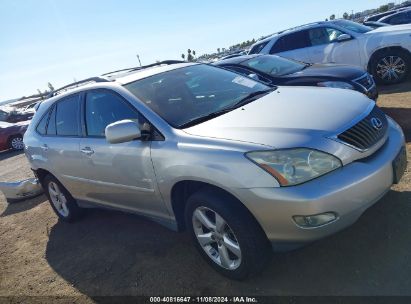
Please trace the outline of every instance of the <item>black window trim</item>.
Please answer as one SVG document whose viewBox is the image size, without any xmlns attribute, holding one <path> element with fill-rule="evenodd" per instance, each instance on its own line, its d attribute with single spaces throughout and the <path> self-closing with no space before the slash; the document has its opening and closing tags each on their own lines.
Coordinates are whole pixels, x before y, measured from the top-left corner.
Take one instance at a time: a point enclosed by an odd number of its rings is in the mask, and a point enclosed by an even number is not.
<svg viewBox="0 0 411 304">
<path fill-rule="evenodd" d="M 86 113 L 86 98 L 88 93 L 95 92 L 104 92 L 115 95 L 120 98 L 120 100 L 140 117 L 141 116 L 150 126 L 151 131 L 150 138 L 146 141 L 164 141 L 165 139 L 164 135 L 155 127 L 153 123 L 149 120 L 137 109 L 125 98 L 117 92 L 113 90 L 105 88 L 96 88 L 87 90 L 81 92 L 80 103 L 80 110 L 81 116 L 80 120 L 81 126 L 81 138 L 90 138 L 105 139 L 105 136 L 91 136 L 87 134 Z M 159 134 L 156 139 L 154 133 Z"/>
</svg>

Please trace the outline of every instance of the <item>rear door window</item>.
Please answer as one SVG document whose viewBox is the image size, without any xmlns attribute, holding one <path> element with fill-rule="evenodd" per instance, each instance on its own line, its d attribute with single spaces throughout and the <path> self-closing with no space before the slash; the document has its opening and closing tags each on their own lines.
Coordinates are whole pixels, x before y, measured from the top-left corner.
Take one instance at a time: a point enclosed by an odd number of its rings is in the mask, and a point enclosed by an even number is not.
<svg viewBox="0 0 411 304">
<path fill-rule="evenodd" d="M 56 132 L 58 136 L 79 136 L 79 95 L 72 95 L 60 101 L 56 105 L 56 121 L 55 119 L 56 127 Z"/>
<path fill-rule="evenodd" d="M 272 54 L 289 51 L 304 48 L 311 46 L 311 44 L 308 37 L 308 33 L 305 29 L 304 31 L 295 32 L 290 34 L 285 35 L 279 38 L 273 46 L 270 52 Z"/>
</svg>

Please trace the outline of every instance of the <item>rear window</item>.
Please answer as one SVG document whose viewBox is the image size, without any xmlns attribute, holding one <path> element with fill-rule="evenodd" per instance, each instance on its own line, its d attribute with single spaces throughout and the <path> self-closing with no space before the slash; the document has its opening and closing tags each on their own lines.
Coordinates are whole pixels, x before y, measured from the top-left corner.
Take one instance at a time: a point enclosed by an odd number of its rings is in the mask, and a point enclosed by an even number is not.
<svg viewBox="0 0 411 304">
<path fill-rule="evenodd" d="M 37 128 L 36 129 L 39 134 L 44 135 L 46 134 L 46 130 L 49 114 L 49 112 L 47 112 L 43 117 L 37 126 Z"/>
</svg>

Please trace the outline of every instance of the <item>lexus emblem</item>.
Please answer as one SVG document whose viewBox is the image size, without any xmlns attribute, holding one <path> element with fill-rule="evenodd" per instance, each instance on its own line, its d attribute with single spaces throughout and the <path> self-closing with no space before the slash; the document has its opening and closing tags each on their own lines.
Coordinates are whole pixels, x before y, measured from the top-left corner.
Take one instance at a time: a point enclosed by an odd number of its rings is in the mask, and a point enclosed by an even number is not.
<svg viewBox="0 0 411 304">
<path fill-rule="evenodd" d="M 380 130 L 383 126 L 383 122 L 379 119 L 375 117 L 371 118 L 371 123 L 372 127 L 376 130 Z"/>
</svg>

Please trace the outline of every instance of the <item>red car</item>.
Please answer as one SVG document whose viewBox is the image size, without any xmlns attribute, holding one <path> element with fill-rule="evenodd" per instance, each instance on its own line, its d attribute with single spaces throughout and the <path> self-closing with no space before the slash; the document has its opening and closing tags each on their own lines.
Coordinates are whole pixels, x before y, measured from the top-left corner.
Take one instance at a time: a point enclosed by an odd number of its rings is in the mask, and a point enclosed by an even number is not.
<svg viewBox="0 0 411 304">
<path fill-rule="evenodd" d="M 0 122 L 0 151 L 11 149 L 14 150 L 20 150 L 24 149 L 23 136 L 29 124 L 29 121 L 26 121 L 13 124 L 1 121 Z"/>
</svg>

